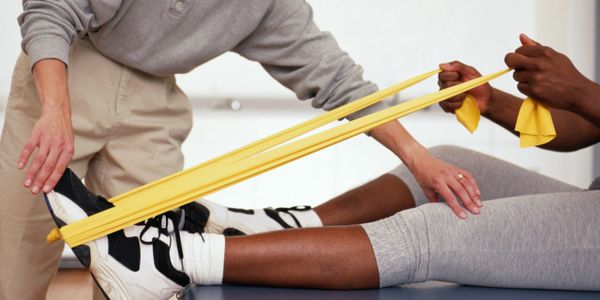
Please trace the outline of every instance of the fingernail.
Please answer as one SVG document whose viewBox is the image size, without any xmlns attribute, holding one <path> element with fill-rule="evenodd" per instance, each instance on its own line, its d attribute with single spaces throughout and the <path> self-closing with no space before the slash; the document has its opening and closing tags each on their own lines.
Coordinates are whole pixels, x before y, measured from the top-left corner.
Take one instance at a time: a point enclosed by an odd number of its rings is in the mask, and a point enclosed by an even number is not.
<svg viewBox="0 0 600 300">
<path fill-rule="evenodd" d="M 19 162 L 18 164 L 18 168 L 21 169 L 25 168 L 24 167 L 24 163 L 23 162 Z"/>
<path fill-rule="evenodd" d="M 32 193 L 37 194 L 39 192 L 39 188 L 38 186 L 34 186 L 31 190 Z"/>
<path fill-rule="evenodd" d="M 483 205 L 483 203 L 479 200 L 476 201 L 476 202 L 479 207 L 482 207 Z"/>
<path fill-rule="evenodd" d="M 45 193 L 49 193 L 51 190 L 50 186 L 49 185 L 45 185 L 43 188 L 43 192 Z"/>
<path fill-rule="evenodd" d="M 476 192 L 477 195 L 481 195 L 481 193 L 479 189 L 477 189 Z"/>
<path fill-rule="evenodd" d="M 26 187 L 30 187 L 30 186 L 32 183 L 33 182 L 29 179 L 27 179 L 24 183 L 24 184 Z"/>
<path fill-rule="evenodd" d="M 460 218 L 465 219 L 467 218 L 467 216 L 465 212 L 460 212 L 459 215 Z"/>
<path fill-rule="evenodd" d="M 479 214 L 480 213 L 480 209 L 478 207 L 474 207 L 473 210 L 473 211 L 475 214 Z"/>
</svg>

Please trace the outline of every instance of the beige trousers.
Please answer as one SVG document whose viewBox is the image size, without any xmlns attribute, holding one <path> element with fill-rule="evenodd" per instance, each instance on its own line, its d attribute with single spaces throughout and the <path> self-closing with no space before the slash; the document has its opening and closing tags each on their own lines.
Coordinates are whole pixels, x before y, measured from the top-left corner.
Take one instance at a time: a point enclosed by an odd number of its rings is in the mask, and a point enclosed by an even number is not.
<svg viewBox="0 0 600 300">
<path fill-rule="evenodd" d="M 181 145 L 191 129 L 192 121 L 191 106 L 186 96 L 177 86 L 174 77 L 159 78 L 136 71 L 121 65 L 99 54 L 89 41 L 83 40 L 74 45 L 70 57 L 69 76 L 70 98 L 75 139 L 75 153 L 70 166 L 78 176 L 85 179 L 86 185 L 94 192 L 107 197 L 111 197 L 153 180 L 180 170 L 183 165 Z M 53 224 L 41 195 L 33 196 L 23 186 L 25 171 L 17 170 L 17 160 L 41 111 L 32 75 L 28 67 L 27 57 L 22 54 L 18 60 L 13 74 L 11 92 L 8 100 L 4 127 L 0 141 L 0 300 L 25 299 L 44 299 L 48 285 L 56 271 L 63 247 L 62 243 L 46 244 L 45 237 Z"/>
</svg>

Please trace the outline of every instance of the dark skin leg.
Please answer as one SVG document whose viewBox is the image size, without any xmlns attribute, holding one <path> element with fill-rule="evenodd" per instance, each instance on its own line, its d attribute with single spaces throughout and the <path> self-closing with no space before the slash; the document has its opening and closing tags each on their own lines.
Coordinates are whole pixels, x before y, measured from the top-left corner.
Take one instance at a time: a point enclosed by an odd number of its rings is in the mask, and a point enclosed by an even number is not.
<svg viewBox="0 0 600 300">
<path fill-rule="evenodd" d="M 392 215 L 402 210 L 414 207 L 415 203 L 406 184 L 394 175 L 385 174 L 377 179 L 343 194 L 315 208 L 325 227 L 313 228 L 292 229 L 238 237 L 227 237 L 223 282 L 237 284 L 308 288 L 337 289 L 362 289 L 379 287 L 379 275 L 376 261 L 371 244 L 363 228 L 354 224 L 359 224 L 378 220 Z"/>
<path fill-rule="evenodd" d="M 394 175 L 386 174 L 366 184 L 349 191 L 319 206 L 314 209 L 321 219 L 323 226 L 360 224 L 375 221 L 392 215 L 402 210 L 416 207 L 413 198 L 408 188 L 404 182 Z"/>
<path fill-rule="evenodd" d="M 369 239 L 361 226 L 339 226 L 332 227 L 292 229 L 248 236 L 226 238 L 226 249 L 223 282 L 237 284 L 308 288 L 337 289 L 356 289 L 379 288 L 379 279 L 378 270 L 374 254 Z"/>
</svg>

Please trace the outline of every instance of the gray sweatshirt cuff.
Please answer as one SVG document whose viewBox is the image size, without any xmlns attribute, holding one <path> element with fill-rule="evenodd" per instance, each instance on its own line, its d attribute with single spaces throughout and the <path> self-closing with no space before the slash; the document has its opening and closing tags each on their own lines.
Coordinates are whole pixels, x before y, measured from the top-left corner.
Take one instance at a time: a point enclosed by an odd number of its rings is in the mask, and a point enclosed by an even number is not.
<svg viewBox="0 0 600 300">
<path fill-rule="evenodd" d="M 35 39 L 29 42 L 25 47 L 25 51 L 27 54 L 29 59 L 30 69 L 39 61 L 44 59 L 48 59 L 52 58 L 60 60 L 68 66 L 68 60 L 70 49 L 70 44 L 63 39 L 59 37 L 46 36 Z"/>
<path fill-rule="evenodd" d="M 388 105 L 383 102 L 378 102 L 368 107 L 356 112 L 351 114 L 346 117 L 349 120 L 354 120 L 373 113 L 380 111 L 389 107 Z"/>
</svg>

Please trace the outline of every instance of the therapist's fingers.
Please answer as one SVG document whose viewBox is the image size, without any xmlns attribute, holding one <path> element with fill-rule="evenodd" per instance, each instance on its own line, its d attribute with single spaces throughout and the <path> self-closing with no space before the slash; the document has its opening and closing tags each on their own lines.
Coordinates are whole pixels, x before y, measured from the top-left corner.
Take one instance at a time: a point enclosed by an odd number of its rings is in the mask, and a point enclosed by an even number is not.
<svg viewBox="0 0 600 300">
<path fill-rule="evenodd" d="M 481 193 L 479 189 L 476 181 L 474 177 L 468 171 L 462 170 L 457 173 L 462 175 L 462 179 L 457 176 L 457 179 L 466 190 L 470 198 L 477 207 L 482 207 L 481 197 Z"/>
<path fill-rule="evenodd" d="M 451 189 L 455 195 L 459 198 L 465 208 L 469 211 L 474 214 L 479 214 L 480 211 L 479 206 L 477 206 L 474 199 L 475 195 L 471 195 L 467 190 L 466 186 L 468 186 L 468 181 L 463 177 L 462 179 L 456 178 L 453 180 L 449 180 L 448 184 Z"/>
<path fill-rule="evenodd" d="M 466 219 L 468 217 L 467 216 L 459 202 L 457 200 L 453 193 L 447 185 L 443 185 L 445 186 L 440 186 L 438 190 L 438 194 L 442 197 L 450 208 L 458 217 L 462 219 Z"/>
</svg>

